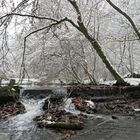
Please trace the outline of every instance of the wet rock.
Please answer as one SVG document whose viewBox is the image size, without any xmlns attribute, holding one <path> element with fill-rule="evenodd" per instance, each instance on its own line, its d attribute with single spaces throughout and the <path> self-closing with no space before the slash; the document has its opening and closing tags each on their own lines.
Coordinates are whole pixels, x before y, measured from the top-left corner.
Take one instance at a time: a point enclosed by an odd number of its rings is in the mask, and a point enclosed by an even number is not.
<svg viewBox="0 0 140 140">
<path fill-rule="evenodd" d="M 52 95 L 48 97 L 48 99 L 47 97 L 43 106 L 43 110 L 47 110 L 51 108 L 55 108 L 60 107 L 63 103 L 64 97 L 57 95 Z"/>
<path fill-rule="evenodd" d="M 112 118 L 113 119 L 118 119 L 118 117 L 113 115 Z"/>
</svg>

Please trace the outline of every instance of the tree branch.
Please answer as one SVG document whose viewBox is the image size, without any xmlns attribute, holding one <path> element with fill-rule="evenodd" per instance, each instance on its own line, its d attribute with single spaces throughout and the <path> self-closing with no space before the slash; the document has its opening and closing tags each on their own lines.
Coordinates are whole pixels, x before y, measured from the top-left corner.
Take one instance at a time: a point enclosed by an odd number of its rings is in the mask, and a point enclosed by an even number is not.
<svg viewBox="0 0 140 140">
<path fill-rule="evenodd" d="M 25 17 L 29 17 L 39 19 L 51 20 L 52 21 L 57 22 L 59 21 L 51 18 L 48 18 L 43 16 L 39 16 L 27 14 L 11 13 L 10 13 L 8 14 L 7 14 L 1 17 L 0 18 L 1 19 L 12 16 L 18 16 Z"/>
<path fill-rule="evenodd" d="M 29 0 L 23 0 L 15 7 L 17 8 L 15 8 L 10 12 L 12 13 L 16 12 L 18 10 L 23 6 L 29 2 Z M 11 18 L 8 16 L 3 17 L 6 18 L 1 22 L 0 27 L 6 22 L 8 22 Z"/>
<path fill-rule="evenodd" d="M 121 9 L 111 2 L 111 0 L 106 0 L 114 9 L 122 15 L 129 21 L 135 32 L 139 39 L 140 41 L 140 34 L 139 30 L 136 25 L 132 19 L 128 14 L 121 10 Z"/>
<path fill-rule="evenodd" d="M 68 3 L 69 1 L 75 10 L 78 16 L 78 22 L 82 22 L 82 20 L 81 13 L 77 4 L 75 0 L 68 0 Z"/>
<path fill-rule="evenodd" d="M 119 73 L 114 69 L 110 62 L 104 54 L 104 52 L 103 52 L 101 47 L 97 40 L 89 34 L 88 30 L 85 26 L 82 20 L 81 14 L 78 6 L 76 2 L 76 0 L 66 0 L 71 3 L 71 4 L 75 10 L 77 14 L 78 18 L 77 16 L 77 22 L 79 26 L 76 25 L 76 27 L 86 38 L 91 44 L 93 48 L 94 48 L 101 59 L 102 61 L 105 65 L 112 75 L 117 81 L 117 84 L 120 85 L 126 85 L 126 83 Z M 73 25 L 73 22 L 72 23 Z"/>
<path fill-rule="evenodd" d="M 25 62 L 25 58 L 26 46 L 26 42 L 28 37 L 36 33 L 46 29 L 49 28 L 50 28 L 57 25 L 62 23 L 63 22 L 67 21 L 67 18 L 64 18 L 56 22 L 46 26 L 38 29 L 34 31 L 33 31 L 24 37 L 24 45 L 22 59 L 21 68 L 20 72 L 21 71 L 20 73 L 22 73 L 22 67 L 23 69 L 23 75 L 24 75 L 25 70 L 26 71 L 25 67 L 25 63 L 23 62 Z M 23 76 L 22 76 L 22 77 L 23 77 Z"/>
<path fill-rule="evenodd" d="M 87 31 L 83 23 L 81 13 L 79 8 L 75 0 L 68 0 L 68 3 L 69 1 L 75 10 L 77 14 L 77 22 L 79 26 L 75 25 L 72 21 L 68 19 L 69 22 L 81 32 L 83 32 L 83 33 Z"/>
</svg>

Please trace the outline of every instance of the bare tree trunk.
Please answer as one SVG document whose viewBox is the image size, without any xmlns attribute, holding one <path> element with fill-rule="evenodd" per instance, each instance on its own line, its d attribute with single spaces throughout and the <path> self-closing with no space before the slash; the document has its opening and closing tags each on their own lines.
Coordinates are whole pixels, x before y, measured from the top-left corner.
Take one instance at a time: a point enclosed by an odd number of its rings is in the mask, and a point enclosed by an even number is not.
<svg viewBox="0 0 140 140">
<path fill-rule="evenodd" d="M 95 50 L 96 50 L 97 54 L 98 54 L 105 65 L 106 67 L 110 72 L 117 82 L 118 85 L 126 85 L 126 82 L 124 80 L 119 74 L 113 67 L 109 61 L 104 54 L 102 50 L 100 45 L 99 44 L 96 39 L 89 34 L 87 29 L 83 23 L 80 11 L 78 6 L 75 0 L 68 0 L 71 4 L 75 10 L 76 12 L 78 17 L 77 18 L 77 22 L 79 26 L 75 25 L 70 19 L 69 22 L 81 32 L 82 32 L 82 33 L 90 43 Z"/>
<path fill-rule="evenodd" d="M 120 85 L 125 85 L 126 84 L 124 80 L 113 67 L 109 61 L 104 54 L 102 50 L 100 45 L 99 44 L 95 39 L 91 37 L 87 31 L 88 30 L 83 31 L 82 29 L 81 31 L 91 44 L 96 51 L 97 53 L 100 57 L 103 62 L 108 70 L 109 70 L 113 77 L 117 80 L 117 84 Z"/>
</svg>

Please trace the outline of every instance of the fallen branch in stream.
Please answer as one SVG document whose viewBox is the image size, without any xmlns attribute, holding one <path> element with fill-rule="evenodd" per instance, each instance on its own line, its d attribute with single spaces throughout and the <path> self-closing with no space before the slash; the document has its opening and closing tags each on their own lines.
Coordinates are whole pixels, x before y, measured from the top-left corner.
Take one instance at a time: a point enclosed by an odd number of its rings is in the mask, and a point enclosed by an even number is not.
<svg viewBox="0 0 140 140">
<path fill-rule="evenodd" d="M 75 123 L 63 122 L 54 122 L 44 121 L 42 124 L 42 121 L 39 125 L 40 127 L 53 128 L 58 129 L 73 130 L 79 130 L 83 129 L 83 125 L 79 123 Z"/>
</svg>

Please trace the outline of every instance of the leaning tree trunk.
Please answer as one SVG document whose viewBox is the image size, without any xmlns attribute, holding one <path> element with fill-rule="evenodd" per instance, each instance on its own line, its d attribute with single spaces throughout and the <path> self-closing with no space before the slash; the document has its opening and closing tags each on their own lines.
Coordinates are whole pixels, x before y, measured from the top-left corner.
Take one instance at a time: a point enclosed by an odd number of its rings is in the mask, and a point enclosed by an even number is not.
<svg viewBox="0 0 140 140">
<path fill-rule="evenodd" d="M 113 67 L 107 58 L 104 54 L 102 50 L 100 45 L 99 44 L 94 38 L 90 36 L 86 28 L 85 29 L 84 31 L 82 26 L 81 30 L 82 29 L 81 31 L 89 42 L 90 42 L 93 47 L 96 51 L 99 56 L 105 65 L 108 70 L 109 70 L 113 77 L 117 80 L 117 84 L 120 85 L 126 85 L 126 82 L 124 80 L 119 74 Z M 80 25 L 79 27 L 81 27 Z"/>
<path fill-rule="evenodd" d="M 109 61 L 104 54 L 104 53 L 101 48 L 101 47 L 95 38 L 90 35 L 87 29 L 83 23 L 81 13 L 78 6 L 76 2 L 76 0 L 68 0 L 71 4 L 75 10 L 77 14 L 78 18 L 77 16 L 77 22 L 79 26 L 75 25 L 75 23 L 74 23 L 70 20 L 68 20 L 69 22 L 81 32 L 82 32 L 82 33 L 91 44 L 93 48 L 94 48 L 101 59 L 105 65 L 106 67 L 110 72 L 115 79 L 116 81 L 117 79 L 117 85 L 126 85 L 126 82 L 124 80 L 119 74 L 113 67 Z"/>
</svg>

